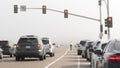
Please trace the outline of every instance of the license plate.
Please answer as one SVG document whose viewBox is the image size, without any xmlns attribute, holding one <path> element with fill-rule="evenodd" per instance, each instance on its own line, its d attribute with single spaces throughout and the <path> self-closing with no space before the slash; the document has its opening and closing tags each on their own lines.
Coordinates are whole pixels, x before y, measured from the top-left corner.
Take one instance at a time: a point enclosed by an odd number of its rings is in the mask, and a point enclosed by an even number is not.
<svg viewBox="0 0 120 68">
<path fill-rule="evenodd" d="M 30 46 L 26 46 L 26 48 L 30 48 Z"/>
</svg>

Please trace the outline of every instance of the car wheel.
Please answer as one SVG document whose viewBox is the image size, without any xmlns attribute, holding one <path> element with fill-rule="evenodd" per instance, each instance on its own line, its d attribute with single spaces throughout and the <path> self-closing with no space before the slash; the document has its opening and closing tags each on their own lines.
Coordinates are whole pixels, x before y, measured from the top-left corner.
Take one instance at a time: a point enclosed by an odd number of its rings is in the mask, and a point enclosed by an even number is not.
<svg viewBox="0 0 120 68">
<path fill-rule="evenodd" d="M 44 55 L 44 59 L 46 59 L 46 55 Z"/>
<path fill-rule="evenodd" d="M 44 56 L 40 56 L 39 59 L 42 60 L 44 59 Z"/>
<path fill-rule="evenodd" d="M 13 57 L 13 54 L 10 54 L 10 57 Z"/>
<path fill-rule="evenodd" d="M 16 61 L 20 61 L 20 57 L 16 57 Z"/>
<path fill-rule="evenodd" d="M 3 54 L 1 52 L 0 57 L 1 60 L 3 58 Z"/>
<path fill-rule="evenodd" d="M 50 57 L 53 57 L 53 53 L 50 53 Z"/>
<path fill-rule="evenodd" d="M 25 60 L 25 57 L 20 58 L 23 60 Z"/>
</svg>

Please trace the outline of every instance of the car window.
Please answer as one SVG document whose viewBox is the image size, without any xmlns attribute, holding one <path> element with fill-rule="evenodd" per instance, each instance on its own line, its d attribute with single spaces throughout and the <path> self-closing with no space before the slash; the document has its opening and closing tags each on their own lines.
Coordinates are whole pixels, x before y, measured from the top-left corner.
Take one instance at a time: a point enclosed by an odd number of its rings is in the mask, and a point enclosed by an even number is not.
<svg viewBox="0 0 120 68">
<path fill-rule="evenodd" d="M 120 41 L 115 41 L 114 45 L 111 47 L 111 52 L 118 52 L 119 51 L 120 53 Z"/>
<path fill-rule="evenodd" d="M 45 39 L 42 40 L 43 44 L 49 44 L 49 40 L 43 40 Z"/>
<path fill-rule="evenodd" d="M 0 46 L 8 44 L 8 41 L 0 41 Z"/>
<path fill-rule="evenodd" d="M 17 43 L 38 43 L 38 42 L 37 38 L 20 38 L 19 42 Z"/>
<path fill-rule="evenodd" d="M 102 50 L 104 50 L 104 49 L 107 44 L 108 43 L 103 43 L 101 47 Z"/>
</svg>

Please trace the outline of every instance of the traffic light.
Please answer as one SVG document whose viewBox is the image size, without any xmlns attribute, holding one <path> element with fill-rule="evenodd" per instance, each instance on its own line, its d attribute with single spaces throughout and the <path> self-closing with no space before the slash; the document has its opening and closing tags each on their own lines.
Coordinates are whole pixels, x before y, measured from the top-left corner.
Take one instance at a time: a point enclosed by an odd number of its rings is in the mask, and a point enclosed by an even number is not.
<svg viewBox="0 0 120 68">
<path fill-rule="evenodd" d="M 68 10 L 64 10 L 64 18 L 68 18 Z"/>
<path fill-rule="evenodd" d="M 112 17 L 108 17 L 107 19 L 108 25 L 108 27 L 112 27 L 113 26 L 112 23 Z"/>
<path fill-rule="evenodd" d="M 18 5 L 14 5 L 14 13 L 18 13 Z"/>
<path fill-rule="evenodd" d="M 108 27 L 108 23 L 106 18 L 105 21 L 105 27 Z"/>
<path fill-rule="evenodd" d="M 46 14 L 46 5 L 43 5 L 42 8 L 42 13 L 45 14 Z"/>
<path fill-rule="evenodd" d="M 105 19 L 105 27 L 112 27 L 113 26 L 112 23 L 112 17 L 107 17 L 109 18 Z"/>
</svg>

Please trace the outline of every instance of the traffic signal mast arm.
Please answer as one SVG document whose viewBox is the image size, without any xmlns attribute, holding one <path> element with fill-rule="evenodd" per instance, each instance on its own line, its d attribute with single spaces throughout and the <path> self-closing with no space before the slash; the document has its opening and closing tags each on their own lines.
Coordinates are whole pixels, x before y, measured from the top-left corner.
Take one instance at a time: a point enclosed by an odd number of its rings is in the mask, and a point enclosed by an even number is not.
<svg viewBox="0 0 120 68">
<path fill-rule="evenodd" d="M 71 15 L 83 18 L 96 21 L 100 22 L 100 19 L 97 19 L 89 17 L 76 14 L 72 13 L 70 13 L 68 12 L 69 15 Z M 57 12 L 62 13 L 64 13 L 64 11 L 55 10 L 55 9 L 46 8 L 46 10 Z M 28 9 L 43 9 L 41 8 L 25 8 Z M 20 9 L 19 7 L 18 9 Z M 45 5 L 45 7 L 46 7 L 46 6 Z"/>
</svg>

